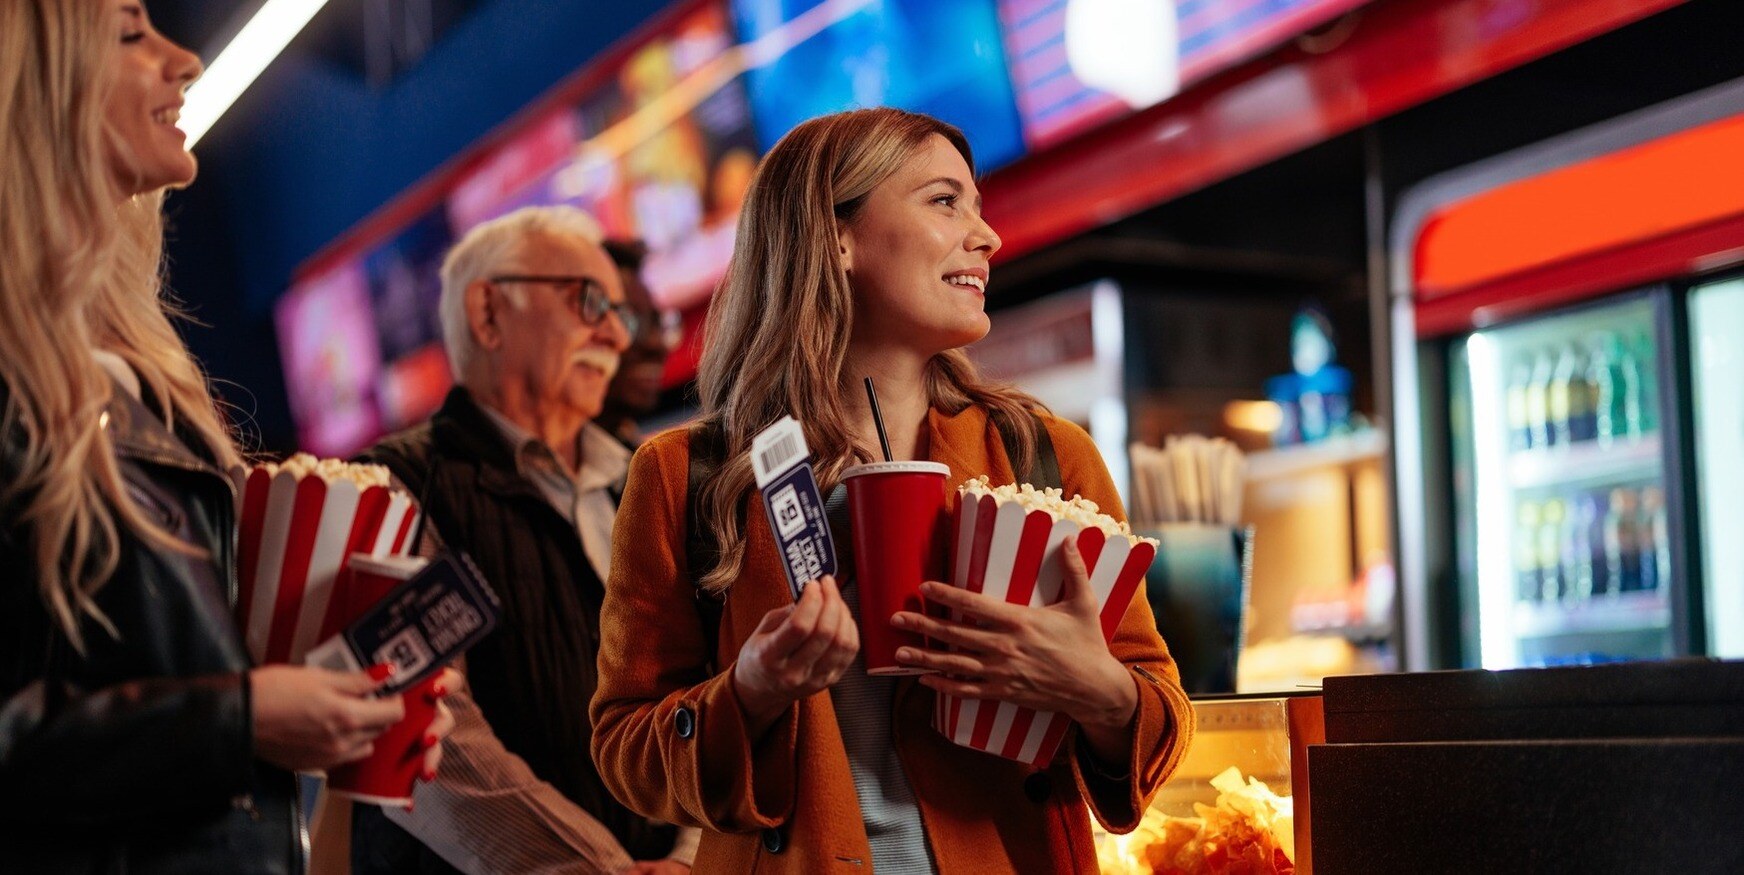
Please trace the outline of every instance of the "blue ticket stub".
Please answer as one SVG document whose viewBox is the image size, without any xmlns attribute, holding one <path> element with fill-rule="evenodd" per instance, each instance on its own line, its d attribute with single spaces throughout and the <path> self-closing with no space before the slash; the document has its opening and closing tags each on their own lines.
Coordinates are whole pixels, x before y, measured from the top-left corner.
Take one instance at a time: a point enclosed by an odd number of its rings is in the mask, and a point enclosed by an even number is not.
<svg viewBox="0 0 1744 875">
<path fill-rule="evenodd" d="M 395 669 L 376 695 L 392 695 L 419 684 L 471 647 L 496 627 L 502 614 L 500 601 L 466 554 L 446 553 L 430 561 L 422 570 L 403 582 L 343 632 L 309 651 L 307 663 L 343 671 L 356 671 L 371 665 L 388 664 Z"/>
<path fill-rule="evenodd" d="M 785 417 L 755 438 L 752 445 L 753 466 L 771 528 L 775 535 L 791 591 L 797 601 L 807 583 L 837 572 L 837 559 L 823 500 L 817 485 L 801 427 L 790 417 Z"/>
</svg>

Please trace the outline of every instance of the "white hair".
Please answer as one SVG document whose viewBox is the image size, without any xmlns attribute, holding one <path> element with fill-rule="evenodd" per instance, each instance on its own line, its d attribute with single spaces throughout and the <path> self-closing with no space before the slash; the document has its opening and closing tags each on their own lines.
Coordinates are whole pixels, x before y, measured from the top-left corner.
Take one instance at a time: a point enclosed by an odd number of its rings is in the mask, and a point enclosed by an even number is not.
<svg viewBox="0 0 1744 875">
<path fill-rule="evenodd" d="M 604 233 L 598 222 L 586 211 L 570 206 L 536 206 L 523 208 L 474 226 L 449 251 L 440 269 L 441 289 L 439 312 L 444 344 L 453 374 L 458 382 L 464 382 L 479 349 L 472 335 L 465 307 L 465 291 L 470 284 L 514 267 L 526 241 L 535 236 L 579 237 L 596 246 L 602 244 Z M 505 285 L 504 292 L 519 307 L 525 302 Z"/>
</svg>

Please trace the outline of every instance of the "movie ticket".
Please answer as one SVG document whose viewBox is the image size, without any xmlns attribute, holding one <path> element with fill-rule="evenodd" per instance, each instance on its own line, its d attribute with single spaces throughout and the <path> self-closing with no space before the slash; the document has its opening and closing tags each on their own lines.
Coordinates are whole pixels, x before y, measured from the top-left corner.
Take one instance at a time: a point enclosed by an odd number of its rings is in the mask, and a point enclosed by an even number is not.
<svg viewBox="0 0 1744 875">
<path fill-rule="evenodd" d="M 823 502 L 813 472 L 802 426 L 788 415 L 753 438 L 751 451 L 754 471 L 771 527 L 775 534 L 792 594 L 798 599 L 806 583 L 837 572 L 837 558 Z"/>
<path fill-rule="evenodd" d="M 356 671 L 375 664 L 392 664 L 394 672 L 376 694 L 382 696 L 397 694 L 420 683 L 482 639 L 497 625 L 502 611 L 499 600 L 466 554 L 445 554 L 434 559 L 357 619 L 348 629 L 310 650 L 306 663 L 341 671 Z"/>
</svg>

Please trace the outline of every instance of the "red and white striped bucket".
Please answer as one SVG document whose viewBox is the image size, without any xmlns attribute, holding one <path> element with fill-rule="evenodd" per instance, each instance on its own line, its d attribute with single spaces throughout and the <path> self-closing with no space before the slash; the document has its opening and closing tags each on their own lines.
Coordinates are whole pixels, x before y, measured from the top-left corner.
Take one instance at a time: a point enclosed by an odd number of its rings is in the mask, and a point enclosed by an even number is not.
<svg viewBox="0 0 1744 875">
<path fill-rule="evenodd" d="M 259 663 L 301 663 L 307 650 L 342 630 L 343 606 L 333 598 L 335 579 L 343 562 L 353 553 L 366 553 L 373 557 L 405 556 L 412 548 L 411 535 L 419 515 L 415 502 L 403 492 L 380 486 L 362 488 L 348 479 L 296 474 L 256 466 L 242 482 L 238 553 L 239 594 L 237 612 L 251 656 Z"/>
<path fill-rule="evenodd" d="M 1135 543 L 1123 536 L 1107 537 L 1102 530 L 1065 519 L 1056 520 L 1044 510 L 1027 510 L 1019 503 L 965 493 L 955 512 L 951 585 L 1020 605 L 1039 607 L 1059 602 L 1064 574 L 1060 550 L 1065 538 L 1075 537 L 1099 605 L 1104 641 L 1110 641 L 1157 553 L 1155 544 L 1145 539 Z M 1033 765 L 1050 763 L 1071 721 L 1066 716 L 1005 703 L 939 694 L 934 715 L 934 727 L 958 745 Z"/>
</svg>

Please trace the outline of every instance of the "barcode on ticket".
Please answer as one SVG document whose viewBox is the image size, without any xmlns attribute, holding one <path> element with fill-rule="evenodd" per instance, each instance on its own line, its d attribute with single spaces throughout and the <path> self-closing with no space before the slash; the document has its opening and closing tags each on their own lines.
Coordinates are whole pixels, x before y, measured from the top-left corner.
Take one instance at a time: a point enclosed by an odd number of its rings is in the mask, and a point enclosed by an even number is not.
<svg viewBox="0 0 1744 875">
<path fill-rule="evenodd" d="M 806 445 L 802 427 L 790 416 L 781 419 L 755 437 L 752 446 L 752 458 L 757 484 L 761 488 L 793 466 L 809 458 L 809 449 Z"/>
</svg>

